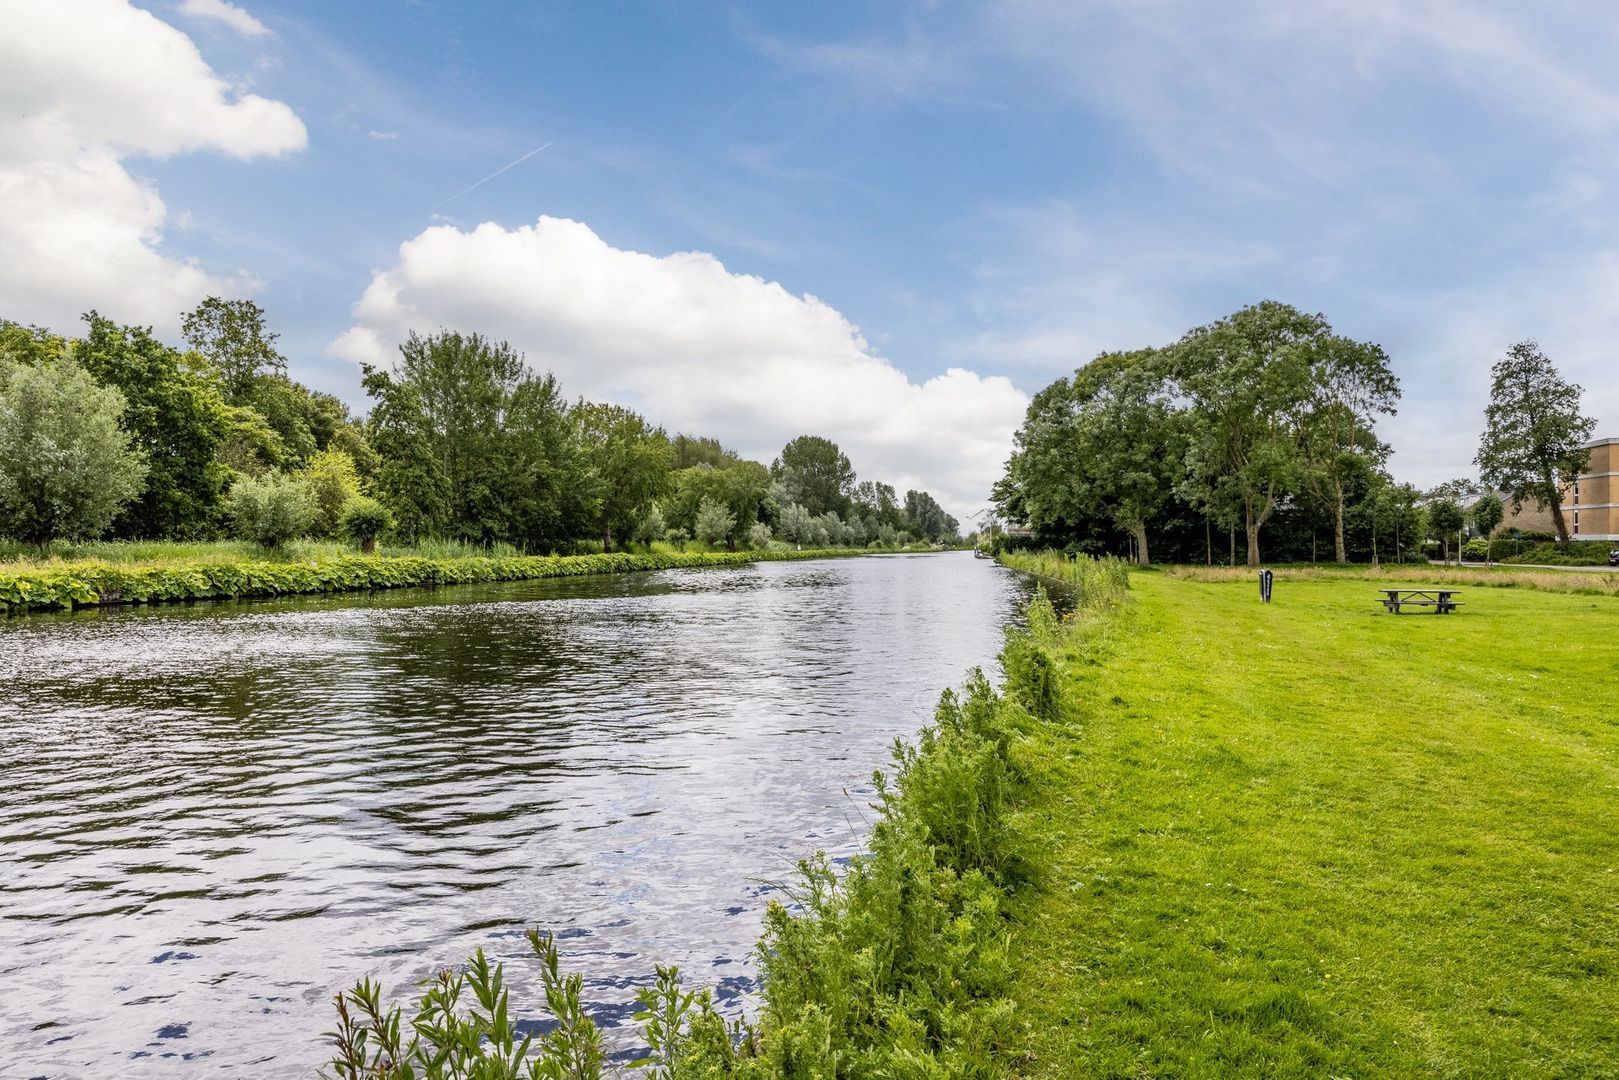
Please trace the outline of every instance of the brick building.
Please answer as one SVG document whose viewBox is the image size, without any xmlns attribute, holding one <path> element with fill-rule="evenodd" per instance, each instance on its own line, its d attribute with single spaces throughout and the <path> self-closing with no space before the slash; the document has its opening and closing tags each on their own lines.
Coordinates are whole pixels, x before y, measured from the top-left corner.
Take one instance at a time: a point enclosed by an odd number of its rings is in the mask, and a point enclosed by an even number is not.
<svg viewBox="0 0 1619 1080">
<path fill-rule="evenodd" d="M 1590 443 L 1591 453 L 1587 468 L 1566 491 L 1564 510 L 1572 539 L 1619 541 L 1619 438 L 1609 438 Z"/>
<path fill-rule="evenodd" d="M 1562 510 L 1572 539 L 1619 541 L 1619 439 L 1608 438 L 1589 443 L 1590 455 L 1586 470 L 1564 489 Z M 1555 532 L 1554 525 L 1549 508 L 1538 508 L 1531 500 L 1515 515 L 1508 500 L 1506 519 L 1498 531 L 1517 529 L 1524 532 Z"/>
</svg>

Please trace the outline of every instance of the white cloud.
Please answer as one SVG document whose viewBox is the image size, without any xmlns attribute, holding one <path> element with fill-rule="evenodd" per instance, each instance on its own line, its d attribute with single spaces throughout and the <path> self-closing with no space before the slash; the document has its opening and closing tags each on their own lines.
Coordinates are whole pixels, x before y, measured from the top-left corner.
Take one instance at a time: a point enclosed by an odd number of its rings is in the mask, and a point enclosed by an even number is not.
<svg viewBox="0 0 1619 1080">
<path fill-rule="evenodd" d="M 183 0 L 179 9 L 185 14 L 196 18 L 214 20 L 222 23 L 238 33 L 250 37 L 264 36 L 271 33 L 270 29 L 248 12 L 224 0 Z"/>
<path fill-rule="evenodd" d="M 0 122 L 0 315 L 67 329 L 81 311 L 93 306 L 112 317 L 172 327 L 179 312 L 210 292 L 239 291 L 251 282 L 214 276 L 194 262 L 171 254 L 161 247 L 167 211 L 158 191 L 126 170 L 125 158 L 211 150 L 242 159 L 290 152 L 306 145 L 305 127 L 287 105 L 252 94 L 238 95 L 208 66 L 188 36 L 123 0 L 0 0 L 0 99 L 8 103 Z"/>
<path fill-rule="evenodd" d="M 789 438 L 809 432 L 838 441 L 863 476 L 929 490 L 960 518 L 981 508 L 1008 452 L 1028 400 L 1009 380 L 952 368 L 919 384 L 873 352 L 856 327 L 820 299 L 793 295 L 778 283 L 730 272 L 712 255 L 691 251 L 661 257 L 613 248 L 580 222 L 542 216 L 536 224 L 509 230 L 489 222 L 467 231 L 433 225 L 401 246 L 396 266 L 377 273 L 354 309 L 355 324 L 332 344 L 332 353 L 357 362 L 386 363 L 409 329 L 475 331 L 512 341 L 535 367 L 554 370 L 568 394 L 628 403 L 672 430 L 712 435 L 750 456 L 768 461 Z"/>
<path fill-rule="evenodd" d="M 387 131 L 372 129 L 367 132 L 369 138 L 376 141 L 392 141 L 398 139 L 398 133 L 394 131 Z"/>
</svg>

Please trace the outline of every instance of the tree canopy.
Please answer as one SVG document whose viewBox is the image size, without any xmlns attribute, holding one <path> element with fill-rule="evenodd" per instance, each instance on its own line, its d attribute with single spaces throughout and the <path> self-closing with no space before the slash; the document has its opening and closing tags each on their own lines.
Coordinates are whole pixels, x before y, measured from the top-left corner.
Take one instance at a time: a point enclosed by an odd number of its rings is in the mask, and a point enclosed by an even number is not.
<svg viewBox="0 0 1619 1080">
<path fill-rule="evenodd" d="M 1567 541 L 1571 535 L 1562 510 L 1562 485 L 1585 469 L 1590 456 L 1587 447 L 1595 427 L 1595 420 L 1581 414 L 1582 387 L 1564 380 L 1534 340 L 1518 342 L 1493 366 L 1490 401 L 1486 408 L 1486 425 L 1475 461 L 1486 484 L 1508 493 L 1515 511 L 1531 500 L 1539 508 L 1549 508 L 1559 540 Z"/>
</svg>

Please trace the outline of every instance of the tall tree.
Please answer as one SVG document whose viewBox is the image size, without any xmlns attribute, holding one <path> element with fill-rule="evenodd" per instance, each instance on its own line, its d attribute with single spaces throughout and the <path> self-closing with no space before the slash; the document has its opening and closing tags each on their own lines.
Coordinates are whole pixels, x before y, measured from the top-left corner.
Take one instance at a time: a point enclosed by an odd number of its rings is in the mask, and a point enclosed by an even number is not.
<svg viewBox="0 0 1619 1080">
<path fill-rule="evenodd" d="M 959 522 L 943 509 L 930 493 L 924 491 L 908 490 L 905 497 L 905 529 L 919 538 L 929 541 L 955 541 L 959 535 Z"/>
<path fill-rule="evenodd" d="M 1492 369 L 1491 401 L 1486 409 L 1486 426 L 1476 460 L 1486 484 L 1508 493 L 1515 513 L 1530 499 L 1541 509 L 1549 508 L 1559 540 L 1566 542 L 1570 535 L 1562 509 L 1562 485 L 1586 469 L 1595 420 L 1580 414 L 1582 387 L 1564 381 L 1534 340 L 1516 343 Z"/>
<path fill-rule="evenodd" d="M 227 300 L 211 296 L 182 317 L 182 331 L 187 343 L 217 369 L 225 389 L 225 395 L 231 404 L 245 403 L 259 375 L 285 375 L 287 361 L 275 348 L 279 335 L 268 329 L 263 309 L 251 300 Z"/>
<path fill-rule="evenodd" d="M 856 481 L 855 472 L 847 456 L 830 440 L 818 436 L 802 435 L 787 443 L 771 467 L 772 477 L 783 484 L 791 501 L 803 506 L 815 517 L 830 511 L 843 514 L 848 511 Z"/>
<path fill-rule="evenodd" d="M 230 474 L 216 454 L 228 431 L 227 408 L 209 374 L 193 369 L 180 352 L 158 341 L 147 327 L 120 326 L 92 311 L 84 316 L 89 331 L 73 345 L 73 355 L 100 384 L 117 388 L 125 398 L 122 426 L 150 466 L 142 495 L 125 506 L 112 527 L 121 536 L 148 538 L 206 535 L 217 529 L 217 509 Z"/>
<path fill-rule="evenodd" d="M 669 489 L 673 451 L 663 429 L 650 426 L 639 414 L 622 406 L 582 403 L 574 411 L 586 464 L 594 476 L 595 523 L 605 551 L 611 551 L 614 535 L 625 543 L 650 505 Z"/>
<path fill-rule="evenodd" d="M 126 401 L 116 389 L 97 385 L 79 363 L 60 357 L 26 365 L 0 359 L 0 533 L 43 546 L 55 538 L 97 537 L 105 531 L 121 507 L 142 490 L 148 466 L 121 423 Z"/>
<path fill-rule="evenodd" d="M 374 400 L 369 438 L 382 460 L 376 483 L 404 536 L 440 535 L 482 542 L 500 540 L 551 547 L 580 529 L 585 485 L 568 411 L 552 375 L 533 375 L 516 349 L 481 337 L 444 331 L 428 336 L 410 334 L 392 371 L 365 367 L 363 385 Z"/>
<path fill-rule="evenodd" d="M 1431 503 L 1428 508 L 1430 527 L 1442 543 L 1442 554 L 1444 561 L 1449 562 L 1449 542 L 1452 535 L 1457 535 L 1459 544 L 1459 535 L 1465 524 L 1465 515 L 1461 507 L 1451 499 L 1441 498 Z"/>
<path fill-rule="evenodd" d="M 1310 391 L 1303 422 L 1304 481 L 1320 502 L 1330 506 L 1334 521 L 1335 562 L 1345 564 L 1348 560 L 1344 534 L 1346 490 L 1353 480 L 1366 477 L 1388 458 L 1388 447 L 1376 438 L 1372 426 L 1379 415 L 1393 415 L 1400 394 L 1399 381 L 1390 368 L 1387 355 L 1377 344 L 1356 342 L 1338 335 L 1324 335 L 1316 346 L 1311 367 Z"/>
<path fill-rule="evenodd" d="M 1260 564 L 1260 532 L 1285 496 L 1299 487 L 1303 465 L 1301 436 L 1312 393 L 1312 366 L 1330 329 L 1325 319 L 1273 301 L 1263 301 L 1207 326 L 1189 331 L 1173 349 L 1172 356 L 1178 391 L 1189 403 L 1187 476 L 1182 485 L 1185 494 L 1217 514 L 1235 507 L 1246 531 L 1248 566 Z"/>
<path fill-rule="evenodd" d="M 1156 350 L 1144 350 L 1132 353 L 1105 354 L 1075 374 L 1074 458 L 1081 464 L 1072 481 L 1086 489 L 1075 493 L 1074 504 L 1091 503 L 1134 537 L 1138 563 L 1150 565 L 1148 524 L 1172 496 L 1185 451 L 1181 419 L 1170 397 L 1161 360 Z"/>
</svg>

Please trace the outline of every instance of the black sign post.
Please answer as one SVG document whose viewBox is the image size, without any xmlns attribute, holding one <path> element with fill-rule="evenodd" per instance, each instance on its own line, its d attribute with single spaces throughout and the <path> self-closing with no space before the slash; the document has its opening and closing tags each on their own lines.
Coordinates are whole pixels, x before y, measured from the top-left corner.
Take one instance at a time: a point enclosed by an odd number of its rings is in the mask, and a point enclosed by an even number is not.
<svg viewBox="0 0 1619 1080">
<path fill-rule="evenodd" d="M 1259 572 L 1260 595 L 1263 603 L 1269 604 L 1271 601 L 1274 576 L 1273 571 L 1265 569 Z"/>
</svg>

